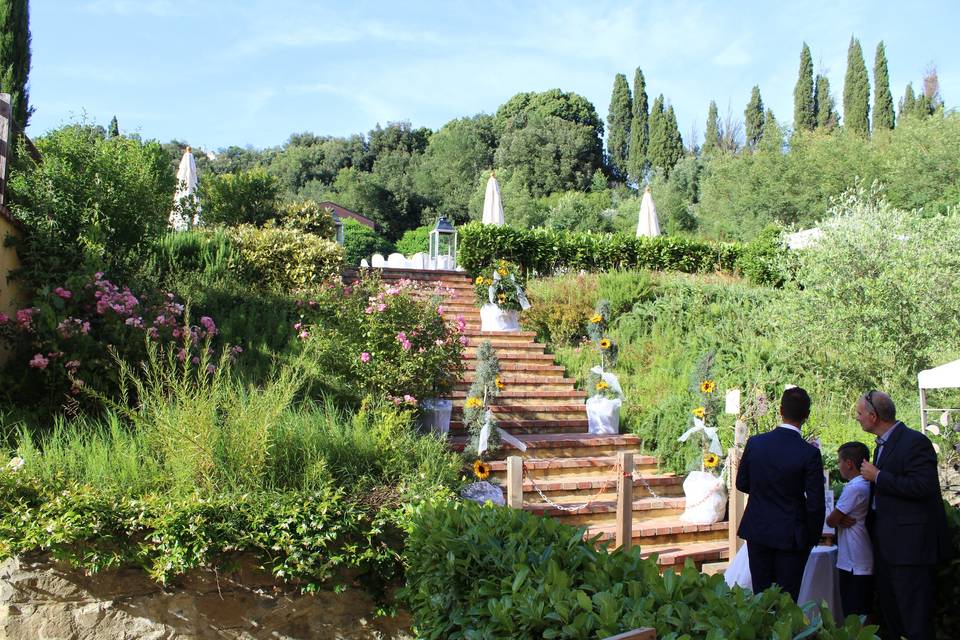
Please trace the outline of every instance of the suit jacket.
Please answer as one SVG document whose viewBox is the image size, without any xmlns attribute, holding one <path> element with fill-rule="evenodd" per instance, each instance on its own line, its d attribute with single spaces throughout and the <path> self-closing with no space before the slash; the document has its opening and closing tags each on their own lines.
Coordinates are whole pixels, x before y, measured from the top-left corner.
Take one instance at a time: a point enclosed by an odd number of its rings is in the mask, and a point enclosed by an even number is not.
<svg viewBox="0 0 960 640">
<path fill-rule="evenodd" d="M 882 450 L 877 466 L 881 471 L 873 487 L 876 509 L 868 516 L 868 525 L 876 548 L 887 563 L 897 565 L 931 565 L 950 556 L 949 535 L 940 487 L 936 454 L 927 436 L 899 422 Z"/>
<path fill-rule="evenodd" d="M 736 477 L 736 488 L 750 496 L 738 532 L 739 536 L 747 541 L 782 550 L 802 550 L 814 547 L 821 537 L 825 515 L 823 464 L 820 451 L 791 429 L 779 427 L 770 432 L 749 438 Z"/>
</svg>

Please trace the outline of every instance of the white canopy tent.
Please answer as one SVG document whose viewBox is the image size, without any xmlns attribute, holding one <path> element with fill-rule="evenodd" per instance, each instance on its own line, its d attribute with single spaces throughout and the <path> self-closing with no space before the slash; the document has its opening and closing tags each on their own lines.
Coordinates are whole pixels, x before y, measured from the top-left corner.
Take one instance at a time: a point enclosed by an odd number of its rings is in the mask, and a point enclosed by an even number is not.
<svg viewBox="0 0 960 640">
<path fill-rule="evenodd" d="M 927 399 L 927 391 L 933 389 L 939 389 L 960 388 L 960 359 L 918 373 L 918 381 L 920 404 L 921 430 L 926 430 L 930 424 L 934 424 L 938 421 L 932 421 L 927 417 L 935 412 L 941 413 L 940 424 L 945 427 L 951 413 L 956 412 L 960 413 L 960 408 L 937 408 L 928 406 Z"/>
<path fill-rule="evenodd" d="M 652 197 L 650 186 L 646 186 L 641 202 L 636 236 L 654 237 L 659 236 L 661 232 L 656 210 Z"/>
<path fill-rule="evenodd" d="M 501 226 L 505 224 L 504 213 L 499 185 L 494 175 L 491 175 L 487 182 L 483 207 L 482 218 L 482 223 Z"/>
</svg>

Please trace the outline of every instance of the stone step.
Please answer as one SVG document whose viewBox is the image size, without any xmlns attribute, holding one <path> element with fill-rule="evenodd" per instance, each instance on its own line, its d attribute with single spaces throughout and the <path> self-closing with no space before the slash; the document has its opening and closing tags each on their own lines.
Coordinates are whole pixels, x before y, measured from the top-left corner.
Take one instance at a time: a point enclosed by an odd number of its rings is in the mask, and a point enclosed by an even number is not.
<svg viewBox="0 0 960 640">
<path fill-rule="evenodd" d="M 676 558 L 670 557 L 681 547 L 699 544 L 710 544 L 713 550 L 720 546 L 728 546 L 728 521 L 723 521 L 711 524 L 696 524 L 686 523 L 676 518 L 655 519 L 648 522 L 636 519 L 636 514 L 633 521 L 632 536 L 633 544 L 639 545 L 643 554 L 647 556 L 659 550 L 663 551 L 665 564 L 676 565 Z M 615 540 L 615 525 L 612 521 L 608 524 L 588 526 L 586 536 L 589 539 L 599 535 L 599 542 Z M 720 558 L 704 558 L 699 558 L 700 562 L 719 560 Z"/>
<path fill-rule="evenodd" d="M 542 490 L 544 486 L 555 492 L 563 489 L 550 489 L 561 485 L 553 485 L 549 483 L 577 482 L 581 481 L 598 483 L 612 480 L 614 466 L 617 462 L 617 456 L 588 456 L 579 458 L 529 459 L 524 461 L 524 469 L 525 481 L 532 479 L 540 485 Z M 642 455 L 634 455 L 635 471 L 647 478 L 654 476 L 664 478 L 672 476 L 658 473 L 658 461 L 655 456 Z M 506 479 L 506 460 L 496 460 L 491 462 L 491 475 L 505 483 Z M 657 480 L 662 484 L 667 481 Z M 592 487 L 599 487 L 595 483 Z"/>
<path fill-rule="evenodd" d="M 564 405 L 584 401 L 587 396 L 586 392 L 572 389 L 562 390 L 517 390 L 506 388 L 491 403 L 491 408 L 504 405 L 550 405 L 559 404 Z M 453 401 L 454 409 L 463 407 L 468 396 L 468 390 L 453 390 L 445 396 Z"/>
<path fill-rule="evenodd" d="M 531 494 L 541 502 L 531 503 L 524 503 L 524 510 L 538 515 L 552 517 L 572 526 L 588 526 L 594 532 L 604 531 L 606 526 L 612 529 L 616 522 L 616 486 L 592 490 L 567 501 L 561 502 L 548 495 L 553 504 L 545 503 L 534 490 Z M 633 504 L 633 524 L 636 537 L 656 535 L 656 528 L 664 523 L 670 524 L 677 521 L 684 509 L 684 498 L 680 496 L 667 496 L 655 497 L 648 495 L 634 499 Z M 528 495 L 525 489 L 524 495 L 525 501 Z M 668 528 L 661 527 L 665 532 Z"/>
<path fill-rule="evenodd" d="M 501 371 L 500 378 L 505 387 L 504 391 L 508 390 L 525 391 L 555 391 L 574 390 L 576 380 L 557 376 L 517 375 Z M 462 382 L 457 382 L 454 389 L 467 391 L 475 380 L 475 374 L 466 374 Z"/>
<path fill-rule="evenodd" d="M 586 414 L 585 404 L 529 404 L 503 403 L 490 406 L 497 419 L 510 420 L 550 420 L 576 418 L 583 418 Z M 452 413 L 452 419 L 456 420 L 462 418 L 462 401 L 459 407 L 455 402 Z"/>
<path fill-rule="evenodd" d="M 551 420 L 498 420 L 498 426 L 511 434 L 561 433 L 587 433 L 588 425 L 587 418 L 581 419 Z M 464 435 L 466 431 L 463 422 L 451 420 L 449 431 L 450 435 Z"/>
</svg>

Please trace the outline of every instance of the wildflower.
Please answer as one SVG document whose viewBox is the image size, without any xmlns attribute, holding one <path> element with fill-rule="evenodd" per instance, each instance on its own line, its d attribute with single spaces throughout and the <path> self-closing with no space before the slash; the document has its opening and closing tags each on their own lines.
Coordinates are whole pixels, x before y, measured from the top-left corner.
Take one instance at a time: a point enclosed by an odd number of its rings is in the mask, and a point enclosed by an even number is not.
<svg viewBox="0 0 960 640">
<path fill-rule="evenodd" d="M 293 327 L 295 331 L 299 331 L 301 330 L 303 326 L 302 322 L 299 322 L 299 321 L 293 325 Z"/>
<path fill-rule="evenodd" d="M 700 392 L 710 394 L 715 390 L 716 386 L 715 382 L 711 380 L 704 380 L 700 386 Z"/>
<path fill-rule="evenodd" d="M 446 343 L 445 340 L 437 338 L 435 341 L 436 346 L 442 346 Z"/>
<path fill-rule="evenodd" d="M 405 340 L 401 342 L 401 345 L 404 351 L 408 351 L 412 348 L 412 344 L 409 340 Z"/>
<path fill-rule="evenodd" d="M 212 375 L 215 371 L 216 369 L 215 365 L 211 364 L 208 364 L 206 368 L 207 373 Z"/>
<path fill-rule="evenodd" d="M 30 329 L 32 326 L 33 314 L 36 310 L 32 308 L 25 308 L 17 311 L 16 314 L 17 323 L 24 329 Z"/>
<path fill-rule="evenodd" d="M 612 341 L 608 338 L 604 338 L 600 340 L 599 344 L 600 348 L 604 350 L 608 350 L 610 349 L 612 345 Z"/>
<path fill-rule="evenodd" d="M 378 312 L 382 312 L 386 309 L 386 305 L 382 303 L 381 303 L 377 305 L 377 310 Z"/>
<path fill-rule="evenodd" d="M 508 270 L 504 267 L 502 266 L 497 269 L 497 273 L 502 277 L 506 277 L 508 274 Z"/>
<path fill-rule="evenodd" d="M 701 406 L 693 410 L 692 413 L 695 417 L 700 419 L 704 419 L 705 415 L 705 407 Z"/>
<path fill-rule="evenodd" d="M 231 353 L 235 355 L 236 355 L 243 352 L 244 351 L 242 347 L 240 346 L 234 346 L 230 348 Z"/>
<path fill-rule="evenodd" d="M 48 366 L 49 360 L 41 354 L 37 352 L 29 362 L 29 367 L 44 370 Z"/>
<path fill-rule="evenodd" d="M 367 306 L 365 309 L 365 313 L 368 314 L 368 315 L 373 313 L 374 311 L 374 309 L 372 305 L 371 306 Z"/>
<path fill-rule="evenodd" d="M 480 480 L 486 480 L 490 476 L 491 470 L 490 465 L 484 461 L 477 459 L 473 464 L 473 472 L 475 476 Z"/>
<path fill-rule="evenodd" d="M 437 307 L 437 313 L 439 316 L 443 316 L 444 312 L 444 308 L 442 305 Z"/>
<path fill-rule="evenodd" d="M 598 314 L 594 314 L 590 319 L 591 324 L 597 324 L 601 323 L 603 319 L 601 314 L 597 313 Z"/>
<path fill-rule="evenodd" d="M 178 352 L 176 357 L 179 362 L 183 362 L 185 361 L 187 356 L 187 351 L 183 348 L 179 348 Z"/>
<path fill-rule="evenodd" d="M 499 293 L 497 297 L 499 303 L 503 303 L 506 302 L 506 295 L 502 293 Z"/>
<path fill-rule="evenodd" d="M 59 297 L 66 300 L 72 298 L 72 292 L 61 287 L 58 287 L 54 289 L 53 293 Z"/>
<path fill-rule="evenodd" d="M 709 452 L 703 456 L 703 463 L 705 468 L 715 468 L 719 465 L 720 460 L 719 456 L 711 452 Z"/>
<path fill-rule="evenodd" d="M 72 372 L 74 372 L 79 368 L 81 364 L 79 360 L 72 360 L 65 363 L 64 367 Z"/>
<path fill-rule="evenodd" d="M 12 472 L 16 472 L 20 470 L 25 464 L 24 459 L 18 456 L 14 456 L 16 457 L 11 458 L 6 466 L 8 470 Z"/>
<path fill-rule="evenodd" d="M 213 319 L 208 316 L 203 316 L 200 320 L 201 324 L 210 336 L 216 335 L 217 331 L 218 331 Z"/>
<path fill-rule="evenodd" d="M 200 362 L 200 358 L 197 356 L 195 356 L 191 359 L 191 363 L 195 365 L 198 365 Z"/>
<path fill-rule="evenodd" d="M 362 363 L 366 363 L 370 361 L 372 355 L 368 352 L 362 352 L 360 355 L 360 360 Z"/>
<path fill-rule="evenodd" d="M 480 398 L 476 397 L 470 397 L 466 399 L 465 407 L 469 409 L 478 409 L 483 407 L 483 402 Z"/>
</svg>

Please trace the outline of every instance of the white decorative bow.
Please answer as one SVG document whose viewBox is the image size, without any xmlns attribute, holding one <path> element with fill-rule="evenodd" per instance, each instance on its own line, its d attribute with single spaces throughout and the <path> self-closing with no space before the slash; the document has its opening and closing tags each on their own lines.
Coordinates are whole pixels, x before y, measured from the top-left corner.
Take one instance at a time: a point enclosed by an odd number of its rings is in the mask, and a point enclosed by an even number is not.
<svg viewBox="0 0 960 640">
<path fill-rule="evenodd" d="M 689 429 L 678 438 L 678 442 L 684 442 L 692 435 L 698 432 L 702 431 L 706 437 L 710 439 L 709 451 L 721 457 L 723 454 L 718 437 L 716 427 L 706 427 L 705 423 L 700 419 L 695 417 L 693 420 L 695 425 Z"/>
<path fill-rule="evenodd" d="M 485 421 L 478 438 L 478 455 L 482 455 L 488 448 L 488 443 L 493 417 L 492 411 L 488 410 L 485 416 Z M 511 434 L 499 427 L 496 428 L 501 439 L 522 452 L 527 451 L 527 445 Z"/>
<path fill-rule="evenodd" d="M 516 281 L 514 275 L 510 273 L 509 279 L 516 289 L 517 298 L 522 310 L 527 310 L 532 306 L 529 302 L 523 290 Z M 493 276 L 494 285 L 491 285 L 488 289 L 488 296 L 490 304 L 495 304 L 495 285 L 502 279 L 499 273 L 495 269 Z"/>
<path fill-rule="evenodd" d="M 617 377 L 614 373 L 605 372 L 602 366 L 596 366 L 590 369 L 591 373 L 598 375 L 603 381 L 607 383 L 612 390 L 623 399 L 625 397 Z"/>
</svg>

